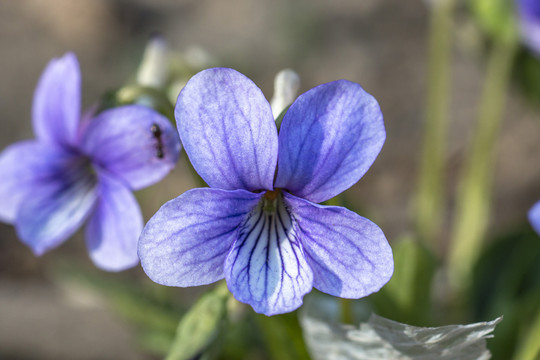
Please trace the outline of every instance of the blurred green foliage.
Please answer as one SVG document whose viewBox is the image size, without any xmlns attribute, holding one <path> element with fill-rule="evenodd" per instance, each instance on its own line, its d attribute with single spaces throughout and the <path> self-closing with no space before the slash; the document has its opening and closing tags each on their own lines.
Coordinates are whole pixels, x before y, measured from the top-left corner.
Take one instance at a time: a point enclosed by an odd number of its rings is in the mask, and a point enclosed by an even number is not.
<svg viewBox="0 0 540 360">
<path fill-rule="evenodd" d="M 394 261 L 394 275 L 388 284 L 370 298 L 374 305 L 375 312 L 380 315 L 407 324 L 421 326 L 433 325 L 431 306 L 433 298 L 431 292 L 434 275 L 438 265 L 435 257 L 424 245 L 411 238 L 405 238 L 393 245 Z"/>
<path fill-rule="evenodd" d="M 497 340 L 490 342 L 494 359 L 511 359 L 519 343 L 523 338 L 532 324 L 532 320 L 540 308 L 540 240 L 535 232 L 528 225 L 524 226 L 494 240 L 486 249 L 477 264 L 474 275 L 470 308 L 474 320 L 485 319 L 496 314 L 504 316 L 504 321 L 496 328 L 495 335 Z"/>
<path fill-rule="evenodd" d="M 480 28 L 489 36 L 495 38 L 507 38 L 515 33 L 517 24 L 516 20 L 514 0 L 470 0 L 468 3 L 472 13 L 475 17 Z"/>
<path fill-rule="evenodd" d="M 505 38 L 518 31 L 519 21 L 515 7 L 515 0 L 472 0 L 468 3 L 470 12 L 474 21 L 485 36 L 488 44 L 490 44 L 495 40 Z M 518 53 L 514 62 L 513 72 L 514 78 L 516 84 L 525 96 L 531 105 L 536 107 L 540 106 L 540 59 L 536 56 L 528 49 L 523 44 Z"/>
</svg>

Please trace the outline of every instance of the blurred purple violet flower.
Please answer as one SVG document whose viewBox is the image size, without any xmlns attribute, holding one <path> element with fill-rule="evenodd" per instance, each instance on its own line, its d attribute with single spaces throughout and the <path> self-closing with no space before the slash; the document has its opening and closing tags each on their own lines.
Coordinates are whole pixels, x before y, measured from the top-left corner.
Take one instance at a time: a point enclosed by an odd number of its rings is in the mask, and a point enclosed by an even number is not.
<svg viewBox="0 0 540 360">
<path fill-rule="evenodd" d="M 528 218 L 532 226 L 536 232 L 536 233 L 540 235 L 540 201 L 537 201 L 529 211 L 528 214 Z"/>
<path fill-rule="evenodd" d="M 179 155 L 180 145 L 178 137 L 168 120 L 163 116 L 148 108 L 140 106 L 123 106 L 103 112 L 94 118 L 88 117 L 80 121 L 80 72 L 78 62 L 74 54 L 69 53 L 61 58 L 52 60 L 42 74 L 34 95 L 33 108 L 33 125 L 36 139 L 18 142 L 10 146 L 0 154 L 0 220 L 14 224 L 19 237 L 38 256 L 64 242 L 88 219 L 86 227 L 86 239 L 91 258 L 97 266 L 105 270 L 118 271 L 134 266 L 138 263 L 137 241 L 144 224 L 140 209 L 132 192 L 150 185 L 160 180 L 172 169 Z"/>
<path fill-rule="evenodd" d="M 540 0 L 517 0 L 517 5 L 520 18 L 520 25 L 522 38 L 526 45 L 538 56 L 540 56 Z"/>
<path fill-rule="evenodd" d="M 278 135 L 271 108 L 261 91 L 250 79 L 232 69 L 217 68 L 203 71 L 193 77 L 179 95 L 175 112 L 180 137 L 193 166 L 210 187 L 193 189 L 165 204 L 148 222 L 138 242 L 142 268 L 153 281 L 168 286 L 196 286 L 212 283 L 225 277 L 231 293 L 240 301 L 250 304 L 256 312 L 272 315 L 292 311 L 302 305 L 302 298 L 314 287 L 329 294 L 346 298 L 360 298 L 377 291 L 389 280 L 393 272 L 393 259 L 391 249 L 382 231 L 372 222 L 342 207 L 318 205 L 350 187 L 360 179 L 375 160 L 386 138 L 382 115 L 377 101 L 357 84 L 344 80 L 321 85 L 300 96 L 286 112 Z"/>
</svg>

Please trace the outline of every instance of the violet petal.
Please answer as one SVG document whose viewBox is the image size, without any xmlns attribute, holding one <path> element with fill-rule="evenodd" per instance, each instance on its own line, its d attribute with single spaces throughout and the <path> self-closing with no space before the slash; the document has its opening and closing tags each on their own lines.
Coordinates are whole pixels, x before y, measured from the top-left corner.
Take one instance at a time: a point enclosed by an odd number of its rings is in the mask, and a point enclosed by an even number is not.
<svg viewBox="0 0 540 360">
<path fill-rule="evenodd" d="M 235 70 L 222 68 L 203 70 L 191 78 L 178 97 L 175 112 L 180 137 L 193 166 L 210 187 L 232 190 L 237 189 L 254 190 L 267 189 L 271 191 L 277 159 L 277 131 L 270 106 L 259 88 L 249 79 Z"/>
<path fill-rule="evenodd" d="M 313 286 L 323 292 L 344 298 L 360 298 L 377 291 L 390 280 L 393 273 L 393 260 L 392 251 L 381 229 L 374 223 L 342 207 L 318 205 L 285 193 L 285 200 L 294 215 L 298 228 L 298 234 L 305 251 L 307 260 L 314 274 Z"/>
<path fill-rule="evenodd" d="M 81 147 L 92 158 L 94 163 L 123 180 L 131 189 L 136 190 L 146 187 L 162 179 L 175 166 L 181 146 L 175 129 L 166 118 L 150 108 L 136 105 L 129 105 L 108 110 L 100 114 L 89 123 L 83 135 Z"/>
<path fill-rule="evenodd" d="M 536 0 L 518 0 L 517 3 L 518 10 L 520 17 L 520 26 L 522 38 L 526 45 L 535 53 L 537 57 L 540 56 L 540 3 Z"/>
<path fill-rule="evenodd" d="M 242 190 L 229 191 L 220 189 L 198 188 L 190 190 L 162 206 L 146 225 L 140 237 L 139 244 L 139 254 L 142 266 L 147 275 L 155 282 L 165 285 L 174 286 L 195 286 L 207 284 L 220 280 L 224 277 L 223 268 L 224 261 L 236 237 L 237 228 L 246 216 L 256 205 L 261 195 Z"/>
<path fill-rule="evenodd" d="M 303 296 L 312 290 L 313 274 L 306 260 L 303 248 L 298 238 L 293 219 L 280 198 L 277 203 L 275 211 L 267 213 L 260 204 L 256 210 L 252 211 L 241 226 L 235 243 L 226 260 L 225 273 L 229 289 L 237 300 L 250 304 L 255 311 L 269 316 L 293 311 L 302 305 Z"/>
<path fill-rule="evenodd" d="M 88 159 L 76 157 L 61 171 L 47 179 L 42 179 L 39 184 L 24 198 L 16 217 L 16 228 L 19 238 L 32 249 L 36 255 L 40 255 L 52 248 L 56 247 L 73 234 L 81 225 L 90 213 L 97 199 L 96 186 L 97 182 L 95 176 L 89 169 L 90 164 Z"/>
<path fill-rule="evenodd" d="M 344 80 L 339 80 L 316 87 L 303 94 L 293 103 L 283 118 L 279 135 L 279 147 L 278 170 L 275 187 L 285 188 L 295 195 L 317 203 L 330 199 L 356 183 L 367 171 L 379 153 L 385 140 L 385 132 L 382 115 L 377 101 L 357 84 Z"/>
<path fill-rule="evenodd" d="M 86 227 L 86 240 L 91 258 L 97 267 L 109 271 L 121 271 L 137 265 L 139 261 L 137 251 L 138 239 L 143 227 L 143 218 L 138 204 L 132 192 L 120 181 L 104 172 L 100 172 L 98 189 L 99 199 Z"/>
<path fill-rule="evenodd" d="M 61 148 L 37 141 L 28 140 L 15 143 L 6 148 L 0 155 L 0 200 L 0 220 L 9 223 L 13 223 L 22 201 L 34 189 L 39 188 L 40 184 L 56 174 L 63 169 L 70 160 L 72 156 Z"/>
<path fill-rule="evenodd" d="M 80 114 L 81 84 L 81 79 L 79 65 L 76 56 L 72 53 L 68 53 L 62 57 L 51 60 L 42 74 L 35 90 L 32 111 L 33 125 L 35 134 L 38 139 L 47 142 L 66 146 L 75 145 L 77 141 L 77 134 Z"/>
<path fill-rule="evenodd" d="M 540 201 L 537 201 L 529 211 L 528 214 L 528 218 L 532 226 L 537 233 L 540 234 Z"/>
</svg>

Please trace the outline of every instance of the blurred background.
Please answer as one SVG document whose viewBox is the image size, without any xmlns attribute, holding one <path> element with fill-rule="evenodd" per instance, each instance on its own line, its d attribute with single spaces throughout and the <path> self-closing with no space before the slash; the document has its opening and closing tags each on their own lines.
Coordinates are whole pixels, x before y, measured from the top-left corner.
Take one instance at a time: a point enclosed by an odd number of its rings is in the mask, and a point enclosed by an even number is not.
<svg viewBox="0 0 540 360">
<path fill-rule="evenodd" d="M 196 46 L 211 55 L 219 66 L 233 67 L 251 78 L 270 99 L 273 91 L 273 78 L 282 68 L 292 68 L 301 76 L 301 93 L 321 83 L 339 79 L 347 79 L 359 83 L 379 101 L 385 118 L 387 140 L 382 152 L 369 172 L 347 192 L 348 207 L 369 218 L 381 227 L 391 243 L 411 231 L 411 203 L 419 164 L 425 104 L 429 9 L 426 1 L 418 0 L 274 0 L 270 1 L 168 0 L 0 0 L 0 150 L 16 141 L 33 137 L 30 114 L 34 88 L 43 69 L 50 59 L 71 51 L 77 54 L 81 66 L 83 107 L 91 106 L 107 91 L 122 86 L 135 74 L 150 34 L 162 33 L 172 51 L 188 52 Z M 120 274 L 104 274 L 93 268 L 86 252 L 84 241 L 79 234 L 57 249 L 37 259 L 17 238 L 13 227 L 0 223 L 0 359 L 152 359 L 159 356 L 143 348 L 137 329 L 113 308 L 108 291 L 95 291 L 76 280 L 83 277 L 88 284 L 99 280 L 109 290 L 125 279 L 140 284 L 126 291 L 136 297 L 138 286 L 145 286 L 159 298 L 161 290 L 147 279 L 139 267 Z M 496 157 L 493 211 L 489 229 L 492 234 L 517 226 L 526 226 L 526 212 L 540 196 L 540 122 L 534 102 L 525 100 L 515 87 L 511 87 Z M 452 61 L 452 96 L 446 176 L 450 215 L 456 181 L 475 118 L 485 68 L 480 37 L 466 16 L 458 14 Z M 195 186 L 183 155 L 178 166 L 162 183 L 139 194 L 146 220 L 165 202 Z M 204 289 L 173 289 L 174 296 L 189 305 Z M 446 252 L 444 238 L 438 252 Z M 112 301 L 117 305 L 123 301 L 116 296 Z M 449 218 L 444 220 L 443 227 L 448 227 Z M 178 319 L 171 319 L 173 328 Z"/>
</svg>

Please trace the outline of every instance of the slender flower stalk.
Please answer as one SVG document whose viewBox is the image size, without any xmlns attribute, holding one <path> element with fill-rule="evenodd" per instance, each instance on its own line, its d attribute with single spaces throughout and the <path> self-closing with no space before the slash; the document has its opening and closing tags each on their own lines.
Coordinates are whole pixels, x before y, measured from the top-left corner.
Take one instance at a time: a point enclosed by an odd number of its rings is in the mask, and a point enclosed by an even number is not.
<svg viewBox="0 0 540 360">
<path fill-rule="evenodd" d="M 515 360 L 538 360 L 540 357 L 540 343 L 539 339 L 540 335 L 540 309 L 538 309 L 537 313 L 532 321 L 529 329 L 525 336 L 522 338 L 522 342 L 518 348 L 514 357 Z"/>
<path fill-rule="evenodd" d="M 193 166 L 210 187 L 193 189 L 165 204 L 148 222 L 140 237 L 139 253 L 144 271 L 155 282 L 170 286 L 196 286 L 212 283 L 225 278 L 229 289 L 237 300 L 251 305 L 256 312 L 272 315 L 293 311 L 301 305 L 303 297 L 314 287 L 329 294 L 346 298 L 360 298 L 377 291 L 389 280 L 393 272 L 393 261 L 391 249 L 382 231 L 372 222 L 342 207 L 317 204 L 334 197 L 357 182 L 373 163 L 385 140 L 384 124 L 378 102 L 357 84 L 344 80 L 321 85 L 301 95 L 289 108 L 285 114 L 278 134 L 271 107 L 258 87 L 243 75 L 231 69 L 218 68 L 202 71 L 193 77 L 179 95 L 175 112 L 180 137 Z"/>
<path fill-rule="evenodd" d="M 416 200 L 415 219 L 417 232 L 421 240 L 433 247 L 437 247 L 436 242 L 440 234 L 444 208 L 444 185 L 446 154 L 446 137 L 448 125 L 448 116 L 450 92 L 450 69 L 454 7 L 454 0 L 432 1 L 431 8 L 428 71 L 427 98 L 425 116 L 425 129 L 422 146 L 422 153 Z"/>
<path fill-rule="evenodd" d="M 472 268 L 480 253 L 482 242 L 485 237 L 489 221 L 495 157 L 495 148 L 504 114 L 505 102 L 512 66 L 518 43 L 516 34 L 510 34 L 506 37 L 496 40 L 491 51 L 475 130 L 470 147 L 465 157 L 465 162 L 459 185 L 453 232 L 450 245 L 450 254 L 448 262 L 450 281 L 458 295 L 468 287 Z"/>
</svg>

